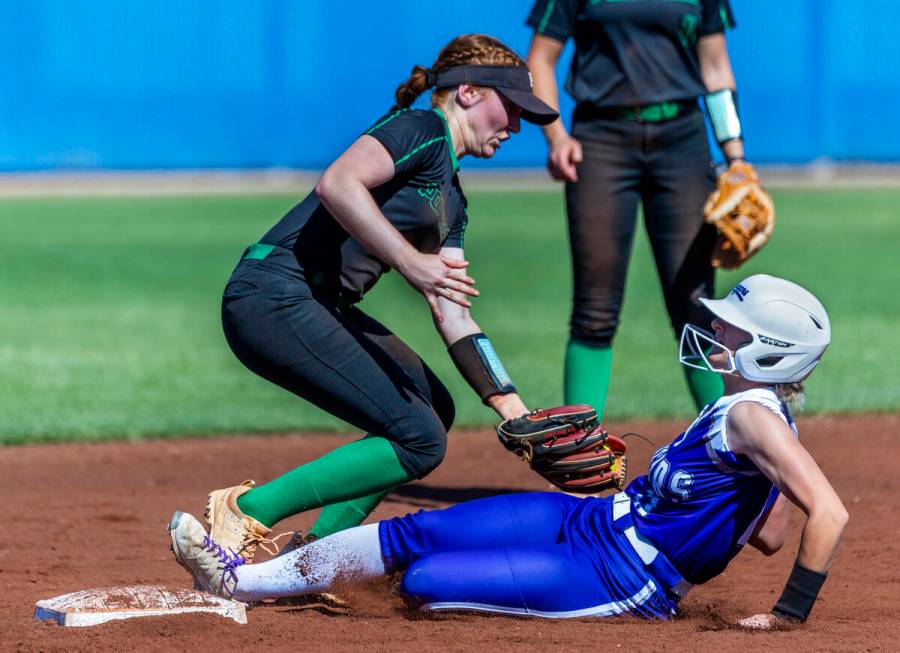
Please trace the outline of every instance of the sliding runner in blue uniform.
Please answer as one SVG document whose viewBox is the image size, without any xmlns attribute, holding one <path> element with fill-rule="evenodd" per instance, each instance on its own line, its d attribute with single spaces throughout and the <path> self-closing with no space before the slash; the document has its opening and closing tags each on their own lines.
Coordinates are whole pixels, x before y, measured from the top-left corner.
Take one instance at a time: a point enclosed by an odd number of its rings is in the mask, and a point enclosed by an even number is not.
<svg viewBox="0 0 900 653">
<path fill-rule="evenodd" d="M 836 552 L 848 516 L 839 498 L 800 440 L 787 404 L 802 399 L 802 381 L 814 370 L 830 341 L 830 325 L 825 309 L 813 295 L 794 283 L 765 275 L 753 275 L 734 288 L 723 300 L 701 300 L 715 317 L 711 333 L 687 324 L 681 339 L 681 362 L 721 373 L 726 395 L 705 407 L 687 430 L 654 455 L 648 474 L 633 481 L 624 492 L 608 498 L 579 498 L 559 493 L 530 493 L 498 496 L 352 528 L 307 545 L 268 562 L 251 565 L 219 546 L 192 516 L 177 512 L 170 527 L 175 553 L 206 591 L 246 601 L 327 591 L 335 581 L 402 572 L 402 592 L 409 601 L 425 610 L 468 610 L 558 618 L 630 614 L 664 619 L 675 615 L 679 600 L 693 587 L 719 574 L 747 542 L 768 555 L 780 549 L 786 537 L 788 500 L 807 513 L 797 561 L 783 593 L 771 612 L 742 620 L 746 627 L 770 628 L 781 620 L 806 620 Z"/>
</svg>

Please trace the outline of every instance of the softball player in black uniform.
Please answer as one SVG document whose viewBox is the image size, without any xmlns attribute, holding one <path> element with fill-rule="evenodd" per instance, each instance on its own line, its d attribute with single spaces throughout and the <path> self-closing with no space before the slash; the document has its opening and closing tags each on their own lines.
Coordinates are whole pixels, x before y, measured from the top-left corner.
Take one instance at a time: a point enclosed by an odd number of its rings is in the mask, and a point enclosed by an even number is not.
<svg viewBox="0 0 900 653">
<path fill-rule="evenodd" d="M 555 67 L 565 42 L 572 37 L 576 49 L 565 88 L 577 101 L 570 136 L 560 120 L 544 128 L 549 147 L 548 167 L 554 177 L 565 182 L 574 282 L 570 337 L 566 353 L 565 402 L 591 404 L 603 411 L 612 363 L 612 341 L 617 328 L 636 221 L 637 204 L 641 204 L 672 327 L 677 337 L 686 323 L 708 323 L 698 299 L 712 296 L 714 279 L 710 258 L 716 230 L 703 222 L 703 204 L 716 183 L 698 97 L 704 96 L 717 139 L 728 161 L 744 158 L 732 73 L 723 33 L 735 24 L 728 0 L 537 0 L 527 22 L 535 31 L 528 58 L 537 94 L 554 107 L 558 100 Z M 698 409 L 722 395 L 721 378 L 708 372 L 685 368 L 688 384 Z"/>
<path fill-rule="evenodd" d="M 380 119 L 326 170 L 314 191 L 244 253 L 225 290 L 222 308 L 224 331 L 233 352 L 250 370 L 366 431 L 368 435 L 256 488 L 252 482 L 212 492 L 206 509 L 212 539 L 250 562 L 259 544 L 268 545 L 271 525 L 293 514 L 325 506 L 311 533 L 318 537 L 360 523 L 393 486 L 425 476 L 442 461 L 455 405 L 446 388 L 416 353 L 389 330 L 354 306 L 385 272 L 393 267 L 428 300 L 436 326 L 461 372 L 488 405 L 504 418 L 527 412 L 489 341 L 469 315 L 469 297 L 478 295 L 463 256 L 463 239 L 467 221 L 466 202 L 457 174 L 459 156 L 490 157 L 510 134 L 519 131 L 519 118 L 541 124 L 557 119 L 557 113 L 534 96 L 526 63 L 502 43 L 482 34 L 454 38 L 429 70 L 416 66 L 409 80 L 398 88 L 395 110 Z M 408 108 L 422 92 L 434 86 L 431 111 Z"/>
</svg>

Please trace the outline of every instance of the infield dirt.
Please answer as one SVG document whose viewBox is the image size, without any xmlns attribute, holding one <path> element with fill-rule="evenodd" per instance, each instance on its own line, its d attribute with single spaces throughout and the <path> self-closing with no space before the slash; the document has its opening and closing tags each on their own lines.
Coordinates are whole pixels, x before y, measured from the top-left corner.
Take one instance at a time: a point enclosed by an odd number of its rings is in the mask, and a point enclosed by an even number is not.
<svg viewBox="0 0 900 653">
<path fill-rule="evenodd" d="M 900 491 L 900 417 L 889 415 L 801 418 L 800 435 L 846 504 L 852 521 L 811 620 L 803 627 L 768 633 L 745 632 L 731 625 L 736 619 L 769 610 L 781 591 L 796 554 L 803 514 L 793 510 L 789 543 L 771 559 L 749 549 L 740 554 L 722 576 L 692 591 L 682 603 L 682 617 L 664 624 L 633 619 L 551 621 L 461 614 L 429 616 L 408 611 L 386 582 L 350 592 L 351 606 L 347 613 L 317 604 L 255 608 L 248 612 L 248 625 L 241 626 L 212 615 L 135 619 L 88 628 L 64 628 L 32 619 L 35 601 L 91 587 L 160 584 L 175 588 L 191 586 L 188 577 L 170 556 L 166 524 L 175 508 L 201 515 L 207 491 L 249 478 L 262 482 L 349 439 L 330 435 L 296 435 L 15 447 L 1 449 L 0 612 L 3 616 L 0 651 L 136 650 L 309 651 L 551 651 L 741 650 L 840 651 L 900 650 L 900 515 L 895 508 Z M 372 520 L 504 492 L 547 489 L 520 461 L 503 451 L 490 431 L 452 433 L 446 462 L 425 480 L 399 488 L 373 513 Z M 672 440 L 687 424 L 671 421 L 607 424 L 612 433 L 636 431 L 662 445 Z M 644 472 L 654 446 L 635 438 L 628 439 L 631 477 Z M 304 514 L 278 526 L 288 528 L 309 526 L 315 514 Z"/>
</svg>

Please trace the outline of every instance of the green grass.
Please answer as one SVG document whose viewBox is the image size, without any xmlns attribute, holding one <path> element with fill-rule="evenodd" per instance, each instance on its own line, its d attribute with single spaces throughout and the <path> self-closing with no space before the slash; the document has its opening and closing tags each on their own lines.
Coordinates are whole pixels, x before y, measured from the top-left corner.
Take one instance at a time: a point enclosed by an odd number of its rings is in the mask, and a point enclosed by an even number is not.
<svg viewBox="0 0 900 653">
<path fill-rule="evenodd" d="M 198 433 L 343 428 L 342 423 L 247 372 L 231 355 L 221 334 L 218 311 L 220 292 L 243 246 L 259 237 L 296 199 L 289 197 L 29 200 L 0 201 L 0 241 L 4 265 L 0 280 L 0 443 Z M 833 346 L 808 385 L 809 412 L 894 411 L 900 404 L 898 340 L 900 268 L 892 257 L 900 238 L 900 190 L 782 191 L 775 194 L 780 218 L 773 243 L 739 272 L 719 275 L 720 292 L 747 274 L 763 271 L 795 279 L 823 298 L 833 320 Z M 482 294 L 472 311 L 491 338 L 527 402 L 534 407 L 561 401 L 561 362 L 567 327 L 570 278 L 561 193 L 497 193 L 471 194 L 467 255 Z M 635 244 L 608 403 L 608 417 L 688 416 L 692 413 L 645 237 Z M 405 338 L 445 380 L 457 401 L 459 425 L 488 424 L 495 419 L 459 377 L 431 325 L 426 304 L 393 272 L 368 297 L 362 306 Z"/>
</svg>

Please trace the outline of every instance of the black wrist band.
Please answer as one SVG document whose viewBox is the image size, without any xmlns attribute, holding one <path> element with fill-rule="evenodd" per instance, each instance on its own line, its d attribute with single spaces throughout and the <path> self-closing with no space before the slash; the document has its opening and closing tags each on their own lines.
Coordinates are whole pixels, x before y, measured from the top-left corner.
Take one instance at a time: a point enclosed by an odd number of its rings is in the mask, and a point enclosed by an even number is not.
<svg viewBox="0 0 900 653">
<path fill-rule="evenodd" d="M 806 568 L 795 562 L 785 588 L 780 598 L 771 612 L 778 617 L 804 622 L 807 618 L 815 602 L 819 592 L 826 579 L 827 574 L 813 571 Z"/>
<path fill-rule="evenodd" d="M 462 337 L 448 348 L 448 353 L 463 377 L 481 398 L 484 403 L 493 395 L 515 393 L 516 389 L 499 359 L 489 339 L 482 333 Z"/>
</svg>

